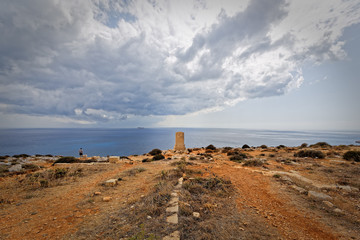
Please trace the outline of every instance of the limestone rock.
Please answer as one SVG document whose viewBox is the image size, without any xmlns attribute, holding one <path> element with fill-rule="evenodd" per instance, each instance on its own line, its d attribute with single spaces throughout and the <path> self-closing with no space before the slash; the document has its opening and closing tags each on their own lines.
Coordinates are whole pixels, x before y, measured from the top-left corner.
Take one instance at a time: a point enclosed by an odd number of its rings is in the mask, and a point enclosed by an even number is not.
<svg viewBox="0 0 360 240">
<path fill-rule="evenodd" d="M 101 192 L 95 192 L 94 195 L 101 195 Z"/>
<path fill-rule="evenodd" d="M 331 202 L 327 201 L 323 201 L 324 204 L 331 208 L 332 207 L 334 206 Z"/>
<path fill-rule="evenodd" d="M 328 195 L 320 192 L 310 191 L 309 190 L 308 195 L 309 197 L 317 200 L 321 200 L 325 201 L 332 200 L 332 199 L 333 198 Z"/>
<path fill-rule="evenodd" d="M 112 197 L 103 197 L 103 201 L 106 202 L 108 202 L 112 200 Z"/>
<path fill-rule="evenodd" d="M 299 187 L 295 185 L 291 185 L 292 188 L 302 194 L 306 193 L 306 190 L 303 188 Z"/>
<path fill-rule="evenodd" d="M 343 213 L 343 210 L 342 210 L 338 208 L 337 208 L 333 210 L 335 213 Z"/>
<path fill-rule="evenodd" d="M 22 170 L 22 165 L 21 164 L 17 164 L 12 166 L 7 170 L 10 172 L 17 172 Z"/>
<path fill-rule="evenodd" d="M 105 186 L 113 186 L 117 185 L 118 180 L 116 179 L 109 179 L 111 180 L 107 180 L 105 183 Z"/>
<path fill-rule="evenodd" d="M 196 218 L 200 218 L 200 213 L 198 212 L 193 212 L 193 216 Z"/>
<path fill-rule="evenodd" d="M 167 217 L 166 221 L 169 223 L 176 224 L 178 224 L 178 217 L 177 213 L 174 213 L 174 214 L 168 217 Z"/>
<path fill-rule="evenodd" d="M 179 231 L 175 231 L 169 235 L 164 237 L 163 240 L 180 240 L 180 233 Z"/>
<path fill-rule="evenodd" d="M 179 206 L 177 205 L 174 206 L 166 208 L 166 212 L 172 212 L 177 213 L 179 210 Z"/>
</svg>

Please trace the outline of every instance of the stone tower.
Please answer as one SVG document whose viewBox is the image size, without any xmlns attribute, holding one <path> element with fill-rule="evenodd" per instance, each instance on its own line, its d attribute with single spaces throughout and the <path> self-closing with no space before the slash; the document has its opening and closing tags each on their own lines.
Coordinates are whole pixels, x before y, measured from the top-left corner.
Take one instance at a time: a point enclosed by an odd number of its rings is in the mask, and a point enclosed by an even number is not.
<svg viewBox="0 0 360 240">
<path fill-rule="evenodd" d="M 184 132 L 176 132 L 175 137 L 175 143 L 174 150 L 177 151 L 185 151 L 186 149 L 184 143 Z"/>
</svg>

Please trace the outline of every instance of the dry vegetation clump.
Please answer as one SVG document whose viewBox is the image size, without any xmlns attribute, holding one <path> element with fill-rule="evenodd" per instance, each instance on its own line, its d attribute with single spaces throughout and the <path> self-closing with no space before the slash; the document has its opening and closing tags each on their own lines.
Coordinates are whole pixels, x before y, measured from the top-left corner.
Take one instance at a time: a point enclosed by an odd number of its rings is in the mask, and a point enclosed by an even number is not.
<svg viewBox="0 0 360 240">
<path fill-rule="evenodd" d="M 156 156 L 155 154 L 152 160 L 155 161 L 165 159 L 165 156 L 161 154 L 157 154 Z"/>
<path fill-rule="evenodd" d="M 215 151 L 216 149 L 217 148 L 213 145 L 212 144 L 208 145 L 205 149 L 207 150 L 211 150 Z"/>
<path fill-rule="evenodd" d="M 227 153 L 233 149 L 232 147 L 223 147 L 223 148 L 221 152 L 223 153 Z"/>
<path fill-rule="evenodd" d="M 243 233 L 240 229 L 241 220 L 234 201 L 232 197 L 235 193 L 234 189 L 230 181 L 217 177 L 212 177 L 210 178 L 196 178 L 191 180 L 185 181 L 183 187 L 184 189 L 181 195 L 180 210 L 179 214 L 180 216 L 179 222 L 181 235 L 181 239 L 238 239 Z M 193 217 L 193 212 L 201 213 L 199 218 Z"/>
<path fill-rule="evenodd" d="M 70 169 L 68 168 L 54 168 L 56 169 L 51 169 L 40 172 L 33 173 L 27 174 L 25 178 L 22 183 L 34 189 L 41 187 L 51 187 L 56 186 L 62 184 L 66 181 L 72 180 L 76 177 L 80 177 L 83 176 L 82 170 L 81 168 L 68 170 Z"/>
<path fill-rule="evenodd" d="M 149 154 L 153 156 L 160 154 L 162 154 L 162 151 L 159 149 L 154 149 L 150 151 Z"/>
<path fill-rule="evenodd" d="M 114 210 L 112 214 L 108 215 L 104 215 L 100 221 L 91 223 L 86 227 L 81 228 L 73 235 L 73 239 L 83 239 L 96 236 L 96 239 L 160 239 L 176 230 L 177 226 L 167 225 L 165 221 L 167 214 L 165 210 L 171 197 L 171 193 L 176 185 L 179 174 L 179 170 L 171 170 L 169 171 L 161 171 L 157 179 L 159 180 L 152 190 L 149 194 L 134 201 L 130 201 L 124 206 L 118 209 Z"/>
<path fill-rule="evenodd" d="M 343 156 L 344 159 L 350 161 L 360 162 L 360 151 L 347 151 Z"/>
<path fill-rule="evenodd" d="M 326 142 L 318 142 L 318 143 L 310 145 L 310 147 L 315 148 L 331 148 L 332 146 Z"/>
<path fill-rule="evenodd" d="M 321 159 L 325 158 L 325 154 L 323 152 L 314 150 L 302 150 L 294 154 L 295 157 L 299 157 L 303 158 L 308 157 L 313 158 L 317 158 Z"/>
<path fill-rule="evenodd" d="M 237 153 L 233 155 L 228 159 L 231 161 L 237 162 L 240 163 L 245 159 L 249 157 L 244 153 Z"/>
<path fill-rule="evenodd" d="M 246 144 L 245 143 L 242 147 L 242 149 L 246 149 L 250 148 L 250 146 Z"/>
<path fill-rule="evenodd" d="M 134 168 L 133 168 L 124 172 L 122 175 L 122 177 L 129 176 L 134 176 L 139 173 L 146 171 L 146 169 L 142 167 L 136 167 Z"/>
</svg>

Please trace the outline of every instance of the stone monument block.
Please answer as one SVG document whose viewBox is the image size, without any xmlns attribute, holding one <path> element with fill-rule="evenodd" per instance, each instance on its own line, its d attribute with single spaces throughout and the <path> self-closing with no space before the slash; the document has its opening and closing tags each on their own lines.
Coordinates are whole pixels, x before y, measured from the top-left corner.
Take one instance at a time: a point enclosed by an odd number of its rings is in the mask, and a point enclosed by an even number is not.
<svg viewBox="0 0 360 240">
<path fill-rule="evenodd" d="M 186 149 L 184 143 L 184 132 L 176 132 L 175 139 L 175 143 L 174 150 L 177 151 L 185 151 Z"/>
</svg>

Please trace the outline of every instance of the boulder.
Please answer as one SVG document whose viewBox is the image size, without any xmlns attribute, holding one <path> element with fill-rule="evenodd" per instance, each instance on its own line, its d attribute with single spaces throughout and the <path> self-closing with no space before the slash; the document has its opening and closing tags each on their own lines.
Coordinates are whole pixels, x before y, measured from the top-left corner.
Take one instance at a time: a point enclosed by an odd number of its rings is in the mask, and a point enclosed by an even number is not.
<svg viewBox="0 0 360 240">
<path fill-rule="evenodd" d="M 113 186 L 117 185 L 118 181 L 118 179 L 109 179 L 111 180 L 107 180 L 105 183 L 105 186 Z"/>
<path fill-rule="evenodd" d="M 10 172 L 17 172 L 22 170 L 22 165 L 21 164 L 17 164 L 12 166 L 7 170 Z"/>
</svg>

